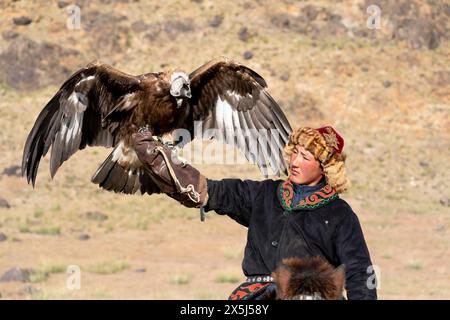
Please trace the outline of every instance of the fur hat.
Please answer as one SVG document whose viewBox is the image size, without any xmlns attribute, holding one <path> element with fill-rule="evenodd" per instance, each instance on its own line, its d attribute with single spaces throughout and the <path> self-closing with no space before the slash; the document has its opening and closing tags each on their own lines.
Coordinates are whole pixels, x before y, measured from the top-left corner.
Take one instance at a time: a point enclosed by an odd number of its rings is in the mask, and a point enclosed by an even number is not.
<svg viewBox="0 0 450 320">
<path fill-rule="evenodd" d="M 331 126 L 327 126 L 315 129 L 307 127 L 302 127 L 295 130 L 290 135 L 288 143 L 285 148 L 285 152 L 289 157 L 292 153 L 297 144 L 303 147 L 314 155 L 315 159 L 319 161 L 328 184 L 332 186 L 337 192 L 341 193 L 348 189 L 349 183 L 346 177 L 345 166 L 344 166 L 346 155 L 343 153 L 344 141 L 343 137 Z"/>
</svg>

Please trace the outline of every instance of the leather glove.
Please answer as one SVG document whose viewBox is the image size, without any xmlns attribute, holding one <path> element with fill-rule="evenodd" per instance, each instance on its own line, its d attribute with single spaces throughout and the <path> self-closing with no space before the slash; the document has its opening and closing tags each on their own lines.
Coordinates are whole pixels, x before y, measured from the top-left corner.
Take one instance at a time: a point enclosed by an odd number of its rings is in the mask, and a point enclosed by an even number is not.
<svg viewBox="0 0 450 320">
<path fill-rule="evenodd" d="M 151 132 L 144 127 L 139 129 L 138 133 L 132 134 L 132 145 L 144 167 L 145 171 L 160 189 L 160 190 L 178 201 L 186 207 L 202 207 L 206 204 L 208 199 L 206 178 L 195 168 L 188 164 L 184 164 L 179 160 L 174 152 L 157 139 L 153 137 Z"/>
</svg>

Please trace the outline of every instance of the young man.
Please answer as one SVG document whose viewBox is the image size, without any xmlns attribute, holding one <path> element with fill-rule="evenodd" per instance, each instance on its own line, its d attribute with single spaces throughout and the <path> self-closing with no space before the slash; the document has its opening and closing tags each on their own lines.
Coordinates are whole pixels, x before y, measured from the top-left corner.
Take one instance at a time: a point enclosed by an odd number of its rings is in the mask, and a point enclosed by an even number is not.
<svg viewBox="0 0 450 320">
<path fill-rule="evenodd" d="M 369 268 L 372 264 L 367 246 L 357 217 L 348 204 L 338 196 L 347 188 L 343 152 L 344 139 L 330 126 L 317 129 L 299 128 L 293 132 L 285 149 L 286 153 L 290 158 L 289 162 L 290 174 L 287 180 L 271 180 L 257 181 L 234 179 L 212 180 L 207 179 L 191 166 L 176 164 L 169 160 L 170 151 L 166 151 L 166 157 L 162 157 L 162 152 L 155 152 L 157 142 L 152 142 L 151 133 L 137 133 L 134 138 L 136 151 L 146 170 L 163 191 L 187 206 L 203 206 L 206 211 L 213 210 L 219 214 L 228 216 L 249 229 L 242 267 L 247 280 L 232 292 L 229 299 L 253 299 L 275 289 L 270 276 L 284 258 L 320 256 L 336 267 L 344 264 L 346 272 L 346 290 L 348 299 L 377 299 L 376 290 L 369 279 L 374 277 Z"/>
</svg>

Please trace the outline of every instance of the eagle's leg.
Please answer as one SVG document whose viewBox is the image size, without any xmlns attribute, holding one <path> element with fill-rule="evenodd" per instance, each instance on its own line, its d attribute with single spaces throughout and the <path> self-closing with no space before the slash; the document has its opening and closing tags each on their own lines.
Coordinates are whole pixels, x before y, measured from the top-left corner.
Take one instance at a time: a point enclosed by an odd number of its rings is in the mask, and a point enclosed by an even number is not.
<svg viewBox="0 0 450 320">
<path fill-rule="evenodd" d="M 173 140 L 172 134 L 168 133 L 170 134 L 165 134 L 157 136 L 156 137 L 157 141 L 158 140 L 174 152 L 177 156 L 177 157 L 183 166 L 188 163 L 188 161 L 182 157 L 178 156 L 178 154 L 181 149 L 182 148 L 178 145 L 182 142 L 182 139 L 177 140 Z"/>
</svg>

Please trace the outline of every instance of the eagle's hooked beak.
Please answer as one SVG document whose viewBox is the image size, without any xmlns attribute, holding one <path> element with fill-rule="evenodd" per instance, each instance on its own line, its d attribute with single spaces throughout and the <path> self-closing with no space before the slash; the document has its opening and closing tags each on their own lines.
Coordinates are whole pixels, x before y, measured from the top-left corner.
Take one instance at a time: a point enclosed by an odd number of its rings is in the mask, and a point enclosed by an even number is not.
<svg viewBox="0 0 450 320">
<path fill-rule="evenodd" d="M 191 98 L 192 96 L 191 92 L 190 85 L 186 83 L 184 83 L 180 90 L 180 96 L 183 98 Z"/>
<path fill-rule="evenodd" d="M 181 77 L 174 79 L 174 81 L 171 83 L 170 94 L 176 98 L 191 98 L 192 96 L 190 85 L 186 80 Z"/>
</svg>

